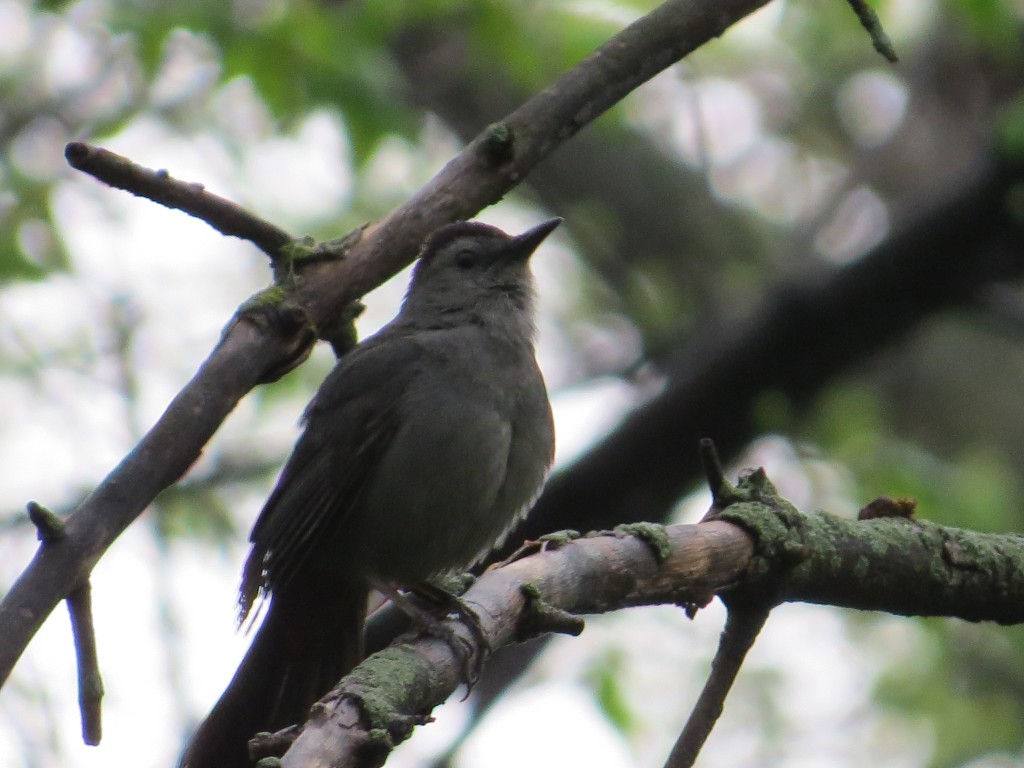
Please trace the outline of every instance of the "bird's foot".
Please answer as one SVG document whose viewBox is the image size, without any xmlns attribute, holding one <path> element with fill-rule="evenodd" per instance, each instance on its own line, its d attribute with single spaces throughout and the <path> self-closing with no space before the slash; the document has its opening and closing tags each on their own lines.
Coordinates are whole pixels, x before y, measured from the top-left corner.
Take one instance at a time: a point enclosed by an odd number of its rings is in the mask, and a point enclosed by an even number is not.
<svg viewBox="0 0 1024 768">
<path fill-rule="evenodd" d="M 477 614 L 455 595 L 436 584 L 425 582 L 409 588 L 408 593 L 402 593 L 390 586 L 375 583 L 374 587 L 384 594 L 410 618 L 416 629 L 446 642 L 459 664 L 468 693 L 479 678 L 485 657 L 489 654 L 491 649 Z M 473 637 L 468 638 L 455 627 L 444 620 L 451 616 L 456 616 Z"/>
</svg>

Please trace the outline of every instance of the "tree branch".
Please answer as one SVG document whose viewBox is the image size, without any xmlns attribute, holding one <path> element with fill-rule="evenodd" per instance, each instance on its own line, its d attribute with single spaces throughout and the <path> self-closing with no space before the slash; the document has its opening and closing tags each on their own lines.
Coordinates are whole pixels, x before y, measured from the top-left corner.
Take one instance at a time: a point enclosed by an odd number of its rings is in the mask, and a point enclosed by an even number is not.
<svg viewBox="0 0 1024 768">
<path fill-rule="evenodd" d="M 725 701 L 748 653 L 767 620 L 770 610 L 768 606 L 736 608 L 729 606 L 726 623 L 706 683 L 665 764 L 665 768 L 692 768 L 707 739 L 724 710 Z"/>
<path fill-rule="evenodd" d="M 68 595 L 67 602 L 72 628 L 78 668 L 78 686 L 83 742 L 93 747 L 99 744 L 102 736 L 101 703 L 104 692 L 97 651 L 91 600 L 91 582 L 87 581 Z"/>
<path fill-rule="evenodd" d="M 547 612 L 590 615 L 637 605 L 704 603 L 717 592 L 751 622 L 740 630 L 748 645 L 771 607 L 786 600 L 908 615 L 946 616 L 1005 624 L 1024 622 L 1024 537 L 982 534 L 904 518 L 848 520 L 822 512 L 805 515 L 779 496 L 761 469 L 744 475 L 731 502 L 711 520 L 694 525 L 647 526 L 637 536 L 621 529 L 575 539 L 561 538 L 540 546 L 538 552 L 487 571 L 464 595 L 461 601 L 479 615 L 479 635 L 460 619 L 447 620 L 454 634 L 482 654 L 524 639 L 523 629 L 532 625 L 538 604 Z M 370 657 L 318 704 L 281 763 L 286 768 L 380 765 L 388 752 L 463 682 L 463 657 L 437 636 L 421 635 Z M 726 671 L 734 677 L 743 654 Z M 716 694 L 723 700 L 727 687 Z"/>
<path fill-rule="evenodd" d="M 754 550 L 751 539 L 739 529 L 726 523 L 716 522 L 694 525 L 663 528 L 664 558 L 642 536 L 608 533 L 543 545 L 537 553 L 484 573 L 461 599 L 479 618 L 479 635 L 455 618 L 447 622 L 460 639 L 486 656 L 494 649 L 526 639 L 521 630 L 535 625 L 537 611 L 563 611 L 575 614 L 598 613 L 629 606 L 664 603 L 704 603 L 712 594 L 740 579 Z M 423 634 L 370 657 L 314 708 L 311 719 L 282 760 L 284 768 L 319 765 L 346 766 L 378 765 L 395 744 L 407 737 L 428 711 L 444 701 L 463 681 L 463 661 L 446 641 Z M 481 636 L 489 647 L 479 648 Z"/>
<path fill-rule="evenodd" d="M 250 323 L 234 323 L 232 330 L 168 407 L 155 426 L 66 520 L 63 539 L 42 542 L 31 563 L 15 582 L 0 604 L 0 681 L 4 681 L 34 633 L 57 604 L 87 580 L 90 572 L 109 545 L 162 490 L 174 482 L 190 467 L 229 412 L 261 376 L 263 371 L 282 355 L 282 349 Z"/>
<path fill-rule="evenodd" d="M 206 191 L 201 183 L 179 181 L 170 176 L 166 170 L 153 171 L 109 150 L 90 146 L 81 142 L 70 142 L 65 148 L 65 156 L 71 167 L 89 174 L 108 185 L 151 200 L 169 208 L 180 210 L 204 221 L 224 235 L 237 237 L 251 241 L 275 261 L 280 255 L 280 249 L 292 240 L 292 236 L 276 226 L 258 217 L 231 201 Z"/>
<path fill-rule="evenodd" d="M 872 41 L 874 49 L 891 63 L 897 63 L 899 60 L 892 43 L 884 29 L 877 15 L 865 0 L 848 0 L 849 5 L 857 16 L 862 26 L 868 33 Z"/>
<path fill-rule="evenodd" d="M 722 0 L 712 5 L 694 0 L 671 0 L 629 26 L 553 84 L 472 142 L 412 198 L 347 246 L 344 260 L 312 260 L 295 280 L 295 294 L 313 327 L 327 326 L 340 310 L 413 260 L 422 240 L 437 227 L 456 219 L 469 217 L 509 192 L 550 152 L 639 85 L 764 4 L 769 0 Z M 232 322 L 217 348 L 140 443 L 67 520 L 67 538 L 54 544 L 44 544 L 0 604 L 0 682 L 4 682 L 32 636 L 59 601 L 84 582 L 102 553 L 162 490 L 183 475 L 236 402 L 282 361 L 292 359 L 300 332 L 287 335 L 249 317 Z"/>
</svg>

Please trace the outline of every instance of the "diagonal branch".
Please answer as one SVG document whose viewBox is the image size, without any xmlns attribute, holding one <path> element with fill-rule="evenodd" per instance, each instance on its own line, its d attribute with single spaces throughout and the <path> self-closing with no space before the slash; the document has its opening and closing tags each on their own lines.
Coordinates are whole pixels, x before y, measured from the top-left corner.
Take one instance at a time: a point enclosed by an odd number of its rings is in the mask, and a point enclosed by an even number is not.
<svg viewBox="0 0 1024 768">
<path fill-rule="evenodd" d="M 872 41 L 875 50 L 891 63 L 897 63 L 899 60 L 891 41 L 881 24 L 877 15 L 865 0 L 848 0 L 849 4 L 854 11 L 863 27 L 868 33 Z"/>
<path fill-rule="evenodd" d="M 706 682 L 696 703 L 666 761 L 664 768 L 692 768 L 713 728 L 723 712 L 726 699 L 746 657 L 767 620 L 771 608 L 767 606 L 737 610 L 730 606 L 725 626 Z"/>
<path fill-rule="evenodd" d="M 721 0 L 713 4 L 692 0 L 670 0 L 619 33 L 546 90 L 534 96 L 504 120 L 484 132 L 452 160 L 424 188 L 380 222 L 366 229 L 355 243 L 345 242 L 345 259 L 314 260 L 296 280 L 296 295 L 313 327 L 325 326 L 348 304 L 412 261 L 423 238 L 436 228 L 455 219 L 467 218 L 513 189 L 545 156 L 639 85 L 764 4 L 769 0 Z M 282 360 L 293 358 L 299 332 L 285 334 L 273 324 L 244 317 L 230 325 L 215 350 L 144 438 L 68 519 L 66 539 L 42 546 L 0 605 L 0 682 L 4 682 L 33 635 L 60 600 L 82 584 L 104 551 L 162 490 L 179 478 L 193 462 L 234 405 Z"/>
<path fill-rule="evenodd" d="M 280 249 L 292 239 L 291 235 L 274 225 L 254 215 L 236 203 L 209 192 L 200 183 L 180 181 L 170 176 L 166 170 L 151 170 L 108 150 L 90 146 L 81 142 L 70 142 L 65 149 L 65 157 L 71 167 L 89 174 L 108 185 L 151 200 L 167 207 L 183 211 L 206 222 L 222 234 L 249 240 L 273 259 L 278 258 Z"/>
<path fill-rule="evenodd" d="M 260 333 L 254 324 L 238 322 L 172 402 L 157 423 L 67 519 L 63 539 L 41 543 L 33 560 L 0 603 L 0 680 L 5 680 L 29 640 L 57 603 L 84 583 L 104 551 L 159 493 L 186 472 L 230 411 L 282 352 L 274 338 Z"/>
</svg>

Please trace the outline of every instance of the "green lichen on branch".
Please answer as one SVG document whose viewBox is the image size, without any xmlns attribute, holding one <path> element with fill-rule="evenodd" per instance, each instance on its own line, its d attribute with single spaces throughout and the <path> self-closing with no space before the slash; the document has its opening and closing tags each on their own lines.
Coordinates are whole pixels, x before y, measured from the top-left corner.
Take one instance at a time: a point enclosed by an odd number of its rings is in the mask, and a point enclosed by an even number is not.
<svg viewBox="0 0 1024 768">
<path fill-rule="evenodd" d="M 318 247 L 317 241 L 312 237 L 307 235 L 290 241 L 281 247 L 279 251 L 281 259 L 290 262 L 305 260 L 316 256 Z"/>
<path fill-rule="evenodd" d="M 288 298 L 288 293 L 281 285 L 274 285 L 261 290 L 254 294 L 241 305 L 240 312 L 244 313 L 248 311 L 260 311 L 268 309 L 276 309 L 284 305 Z"/>
<path fill-rule="evenodd" d="M 571 529 L 564 529 L 566 530 L 557 531 L 542 535 L 535 542 L 544 545 L 544 548 L 557 548 L 582 537 L 579 531 Z"/>
<path fill-rule="evenodd" d="M 514 552 L 498 565 L 506 565 L 541 551 L 556 550 L 577 539 L 581 538 L 582 534 L 577 530 L 568 529 L 542 535 L 535 540 L 526 541 Z M 587 534 L 587 536 L 604 535 L 598 532 Z"/>
<path fill-rule="evenodd" d="M 582 633 L 585 623 L 583 619 L 553 605 L 545 600 L 535 585 L 527 583 L 519 588 L 526 600 L 526 606 L 516 628 L 516 637 L 520 642 L 550 632 L 577 636 Z"/>
<path fill-rule="evenodd" d="M 634 536 L 642 540 L 651 550 L 658 564 L 662 564 L 672 555 L 672 544 L 663 525 L 645 522 L 625 524 L 617 526 L 613 529 L 614 535 L 621 537 Z"/>
<path fill-rule="evenodd" d="M 360 300 L 355 300 L 344 306 L 331 322 L 314 329 L 318 337 L 330 343 L 336 357 L 340 358 L 355 347 L 358 343 L 358 331 L 354 322 L 365 310 L 365 305 Z"/>
<path fill-rule="evenodd" d="M 323 246 L 310 236 L 305 236 L 290 241 L 281 247 L 272 265 L 274 280 L 276 285 L 288 287 L 293 287 L 303 265 L 317 261 L 322 261 L 326 259 L 322 253 Z"/>
<path fill-rule="evenodd" d="M 924 520 L 893 516 L 856 521 L 821 512 L 804 515 L 780 496 L 761 470 L 747 474 L 736 487 L 743 500 L 730 505 L 714 516 L 745 529 L 755 541 L 755 553 L 743 587 L 764 584 L 780 601 L 795 600 L 906 615 L 954 616 L 969 620 L 990 620 L 1005 624 L 1024 622 L 1024 537 L 1012 534 L 988 534 L 943 526 Z"/>
<path fill-rule="evenodd" d="M 349 232 L 341 238 L 320 242 L 309 236 L 292 240 L 280 248 L 273 265 L 275 284 L 283 293 L 279 294 L 268 288 L 266 299 L 280 299 L 280 306 L 302 309 L 297 303 L 289 301 L 301 273 L 308 265 L 319 262 L 344 259 L 348 252 L 362 237 L 369 223 L 364 223 Z M 364 311 L 365 307 L 359 300 L 348 303 L 331 321 L 316 326 L 302 313 L 310 331 L 317 337 L 330 343 L 335 354 L 339 358 L 355 346 L 358 341 L 354 320 Z"/>
<path fill-rule="evenodd" d="M 505 123 L 497 122 L 486 127 L 481 135 L 481 151 L 485 158 L 493 165 L 501 165 L 513 159 L 514 155 L 514 134 L 511 128 Z"/>
<path fill-rule="evenodd" d="M 235 323 L 246 323 L 258 329 L 264 334 L 284 341 L 284 350 L 279 360 L 270 365 L 260 378 L 260 384 L 275 381 L 299 365 L 308 357 L 317 335 L 303 307 L 295 300 L 291 291 L 278 283 L 253 295 L 240 306 L 232 322 L 225 331 L 225 336 Z"/>
<path fill-rule="evenodd" d="M 275 284 L 254 294 L 241 304 L 237 313 L 237 317 L 274 331 L 287 334 L 295 332 L 299 328 L 311 325 L 304 310 L 294 299 L 291 292 L 281 284 Z"/>
<path fill-rule="evenodd" d="M 339 312 L 334 321 L 317 327 L 311 320 L 302 305 L 295 300 L 295 295 L 288 285 L 279 282 L 254 294 L 240 306 L 237 315 L 241 319 L 281 334 L 293 334 L 304 329 L 306 337 L 299 346 L 300 352 L 295 359 L 300 363 L 308 354 L 308 346 L 316 338 L 328 341 L 339 358 L 358 344 L 358 333 L 354 322 L 366 308 L 361 301 L 350 302 Z M 283 372 L 290 370 L 295 366 L 290 364 Z"/>
<path fill-rule="evenodd" d="M 810 602 L 828 602 L 907 615 L 955 616 L 970 620 L 991 620 L 1006 624 L 1024 622 L 1024 538 L 1010 534 L 986 534 L 938 525 L 924 520 L 893 518 L 853 521 L 818 512 L 807 519 L 806 542 L 815 556 L 789 574 L 790 589 Z"/>
<path fill-rule="evenodd" d="M 791 567 L 809 555 L 806 539 L 806 517 L 792 504 L 781 496 L 761 468 L 743 473 L 738 484 L 730 489 L 732 503 L 714 514 L 714 518 L 732 523 L 746 530 L 755 540 L 755 553 L 748 571 L 748 578 L 757 579 Z"/>
<path fill-rule="evenodd" d="M 430 704 L 427 695 L 440 684 L 434 677 L 439 674 L 424 664 L 421 656 L 409 645 L 399 644 L 385 649 L 371 656 L 350 673 L 343 695 L 350 696 L 357 701 L 368 728 L 368 732 L 376 738 L 387 736 L 390 744 L 396 744 L 408 737 L 414 727 L 424 722 L 423 715 L 402 713 L 402 707 L 419 694 L 423 701 L 413 701 L 411 708 L 414 712 L 426 711 Z"/>
<path fill-rule="evenodd" d="M 369 221 L 356 227 L 342 237 L 320 242 L 308 235 L 290 241 L 279 248 L 273 266 L 275 281 L 279 284 L 291 285 L 302 268 L 310 263 L 339 260 L 344 258 L 353 245 L 360 241 L 365 230 L 369 225 Z"/>
<path fill-rule="evenodd" d="M 435 576 L 427 580 L 428 585 L 454 598 L 460 597 L 473 586 L 476 580 L 476 576 L 468 572 L 460 572 L 452 574 L 444 574 Z"/>
</svg>

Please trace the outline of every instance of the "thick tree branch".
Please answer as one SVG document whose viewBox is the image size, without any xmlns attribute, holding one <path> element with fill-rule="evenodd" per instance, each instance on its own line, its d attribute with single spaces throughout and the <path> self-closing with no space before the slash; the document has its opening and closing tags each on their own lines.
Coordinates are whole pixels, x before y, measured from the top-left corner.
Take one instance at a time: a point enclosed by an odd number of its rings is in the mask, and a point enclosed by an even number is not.
<svg viewBox="0 0 1024 768">
<path fill-rule="evenodd" d="M 481 633 L 491 650 L 525 639 L 522 628 L 537 624 L 536 612 L 556 610 L 578 614 L 599 613 L 627 606 L 661 603 L 705 603 L 714 593 L 740 579 L 753 552 L 752 540 L 737 527 L 714 521 L 700 526 L 674 526 L 664 530 L 661 553 L 640 535 L 608 534 L 550 544 L 534 554 L 483 574 L 461 600 L 478 615 Z M 368 658 L 313 710 L 311 719 L 283 759 L 284 768 L 319 765 L 348 766 L 377 765 L 395 743 L 402 741 L 433 707 L 443 702 L 463 681 L 463 663 L 447 642 L 431 636 L 421 636 Z M 459 620 L 447 622 L 467 644 L 478 648 L 479 638 Z M 371 738 L 370 731 L 388 736 Z"/>
<path fill-rule="evenodd" d="M 694 525 L 648 526 L 635 536 L 625 530 L 557 541 L 534 554 L 486 572 L 461 599 L 478 614 L 480 631 L 490 650 L 523 640 L 523 628 L 532 624 L 539 605 L 545 612 L 598 613 L 636 605 L 703 603 L 719 592 L 737 610 L 755 609 L 745 635 L 752 639 L 767 610 L 783 601 L 799 601 L 907 615 L 947 616 L 1006 624 L 1024 622 L 1024 537 L 983 534 L 902 518 L 848 520 L 821 512 L 804 515 L 779 496 L 760 469 L 742 479 L 730 504 L 709 521 Z M 461 656 L 436 636 L 419 636 L 370 657 L 314 708 L 310 719 L 283 759 L 285 767 L 379 765 L 394 744 L 403 739 L 462 683 Z M 454 633 L 476 647 L 480 639 L 457 619 L 448 620 Z"/>
<path fill-rule="evenodd" d="M 344 307 L 410 262 L 427 234 L 451 220 L 470 217 L 514 188 L 545 156 L 637 86 L 762 5 L 768 0 L 722 0 L 712 5 L 694 0 L 671 0 L 628 27 L 544 91 L 477 138 L 416 195 L 377 224 L 367 228 L 356 242 L 345 241 L 344 260 L 313 260 L 295 282 L 296 295 L 313 327 L 328 326 Z M 231 324 L 218 347 L 149 433 L 67 521 L 67 538 L 43 547 L 0 604 L 0 682 L 5 681 L 32 636 L 57 603 L 82 583 L 106 548 L 161 490 L 177 480 L 199 455 L 207 441 L 238 400 L 284 360 L 293 359 L 301 331 L 284 338 L 269 325 L 242 320 Z"/>
<path fill-rule="evenodd" d="M 714 520 L 731 522 L 747 531 L 755 540 L 757 549 L 747 578 L 768 578 L 774 602 L 807 602 L 908 616 L 942 616 L 1010 625 L 1024 622 L 1024 537 L 1014 534 L 990 534 L 943 526 L 914 518 L 891 516 L 850 520 L 823 512 L 802 514 L 779 496 L 761 469 L 754 471 L 741 482 L 753 501 L 733 504 L 715 515 Z"/>
</svg>

